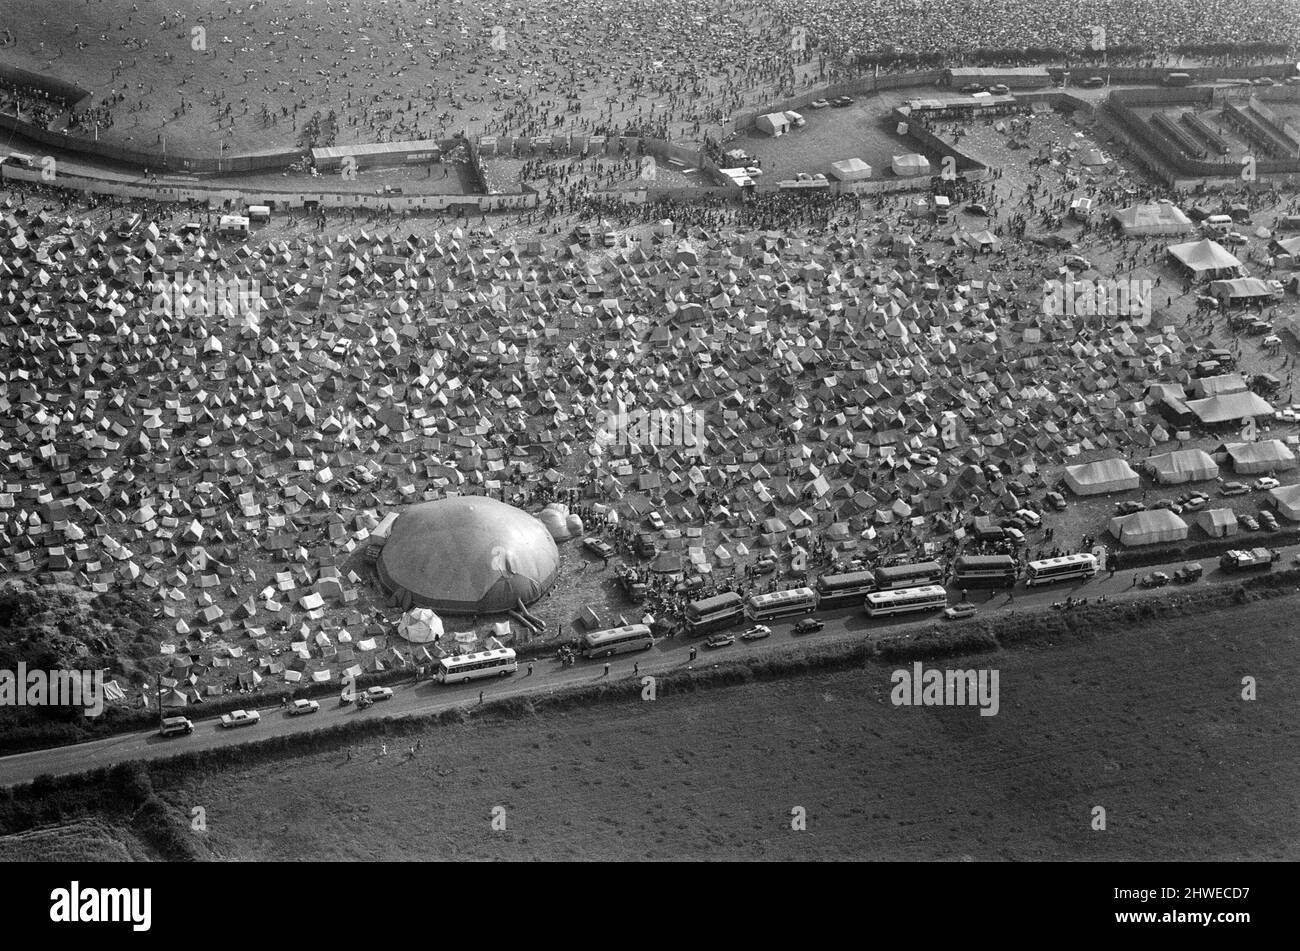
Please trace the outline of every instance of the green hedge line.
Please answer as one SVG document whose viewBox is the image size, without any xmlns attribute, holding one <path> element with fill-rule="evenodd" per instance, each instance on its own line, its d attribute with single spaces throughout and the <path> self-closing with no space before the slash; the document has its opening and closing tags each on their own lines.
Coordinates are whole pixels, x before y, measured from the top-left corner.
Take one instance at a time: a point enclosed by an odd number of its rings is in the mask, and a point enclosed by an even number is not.
<svg viewBox="0 0 1300 951">
<path fill-rule="evenodd" d="M 138 833 L 164 856 L 186 857 L 195 851 L 195 840 L 152 791 L 154 782 L 169 783 L 233 767 L 246 767 L 291 756 L 334 751 L 368 740 L 414 736 L 432 728 L 484 720 L 508 720 L 608 703 L 640 703 L 643 689 L 641 681 L 631 678 L 570 687 L 547 694 L 507 698 L 426 714 L 399 717 L 365 717 L 313 731 L 270 737 L 256 742 L 185 752 L 166 758 L 57 777 L 41 776 L 26 785 L 0 789 L 0 834 L 102 811 L 105 803 L 126 803 Z M 654 675 L 657 698 L 688 694 L 704 689 L 788 678 L 812 671 L 857 669 L 874 662 L 893 663 L 988 652 L 1034 641 L 1093 637 L 1101 629 L 1136 626 L 1163 617 L 1201 614 L 1259 600 L 1285 596 L 1300 590 L 1300 570 L 1294 569 L 1249 577 L 1239 585 L 1173 590 L 1158 596 L 1115 602 L 1095 603 L 1071 610 L 1038 609 L 933 626 L 911 635 L 882 638 L 875 646 L 862 640 L 801 647 L 746 662 L 738 660 Z"/>
</svg>

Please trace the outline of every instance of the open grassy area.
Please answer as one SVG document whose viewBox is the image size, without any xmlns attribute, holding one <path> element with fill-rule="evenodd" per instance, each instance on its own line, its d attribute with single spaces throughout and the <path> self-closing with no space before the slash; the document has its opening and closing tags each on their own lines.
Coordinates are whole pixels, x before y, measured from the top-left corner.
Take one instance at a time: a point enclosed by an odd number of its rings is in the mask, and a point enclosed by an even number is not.
<svg viewBox="0 0 1300 951">
<path fill-rule="evenodd" d="M 1300 642 L 1290 622 L 1294 595 L 1191 619 L 1169 619 L 1089 638 L 946 661 L 944 667 L 991 666 L 1000 670 L 1001 710 L 985 718 L 972 708 L 898 708 L 889 702 L 891 664 L 708 691 L 658 700 L 430 730 L 413 757 L 408 739 L 390 742 L 385 756 L 377 743 L 265 766 L 216 773 L 175 785 L 157 781 L 157 794 L 183 814 L 201 804 L 209 820 L 203 846 L 216 859 L 470 858 L 1001 859 L 1295 859 L 1300 826 L 1289 794 L 1300 775 L 1294 711 L 1300 690 L 1291 674 L 1300 655 Z M 791 808 L 807 809 L 807 832 L 791 831 Z M 1091 809 L 1107 809 L 1108 831 L 1090 830 Z M 1241 700 L 1243 676 L 1257 678 L 1258 700 Z M 492 831 L 495 807 L 504 808 L 505 831 Z"/>
</svg>

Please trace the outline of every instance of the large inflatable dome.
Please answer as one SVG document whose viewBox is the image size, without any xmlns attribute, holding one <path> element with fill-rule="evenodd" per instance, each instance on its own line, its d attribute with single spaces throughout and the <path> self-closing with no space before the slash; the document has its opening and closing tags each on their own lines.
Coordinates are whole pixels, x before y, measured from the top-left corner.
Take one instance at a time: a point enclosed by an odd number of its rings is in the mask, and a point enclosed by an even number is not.
<svg viewBox="0 0 1300 951">
<path fill-rule="evenodd" d="M 449 614 L 482 614 L 499 613 L 539 599 L 553 583 L 558 570 L 558 549 L 548 529 L 536 518 L 520 509 L 486 497 L 465 495 L 411 506 L 396 519 L 376 566 L 381 587 L 401 608 L 426 607 Z"/>
</svg>

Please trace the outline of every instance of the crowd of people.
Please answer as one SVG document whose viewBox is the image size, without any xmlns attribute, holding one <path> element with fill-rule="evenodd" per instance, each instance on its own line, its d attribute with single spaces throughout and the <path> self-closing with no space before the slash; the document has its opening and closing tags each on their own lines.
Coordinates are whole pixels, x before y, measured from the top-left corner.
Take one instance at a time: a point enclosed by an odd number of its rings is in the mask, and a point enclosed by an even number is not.
<svg viewBox="0 0 1300 951">
<path fill-rule="evenodd" d="M 43 69 L 53 53 L 69 79 L 93 88 L 91 77 L 79 75 L 79 63 L 113 66 L 114 81 L 146 72 L 157 76 L 166 94 L 132 90 L 128 117 L 112 126 L 135 146 L 157 138 L 164 123 L 197 144 L 235 150 L 265 148 L 267 129 L 277 129 L 288 144 L 444 138 L 453 132 L 534 135 L 562 131 L 699 142 L 740 111 L 819 82 L 849 78 L 877 68 L 911 68 L 916 56 L 933 55 L 944 65 L 957 65 L 999 49 L 1012 59 L 1030 49 L 1050 57 L 1099 56 L 1097 45 L 1119 52 L 1111 61 L 1168 62 L 1174 51 L 1201 48 L 1196 61 L 1242 61 L 1263 42 L 1282 54 L 1296 49 L 1300 28 L 1286 6 L 1262 0 L 1174 0 L 1133 5 L 1115 0 L 1074 0 L 1045 9 L 1026 0 L 893 0 L 830 5 L 822 0 L 642 0 L 612 6 L 591 0 L 539 5 L 515 0 L 490 0 L 472 6 L 417 0 L 395 7 L 377 0 L 325 0 L 296 10 L 264 3 L 214 5 L 198 14 L 172 10 L 159 19 L 135 5 L 120 16 L 98 3 L 43 19 L 40 29 L 16 30 L 13 42 Z M 302 117 L 336 109 L 336 123 L 311 126 Z M 204 29 L 202 48 L 191 49 L 193 28 Z"/>
</svg>

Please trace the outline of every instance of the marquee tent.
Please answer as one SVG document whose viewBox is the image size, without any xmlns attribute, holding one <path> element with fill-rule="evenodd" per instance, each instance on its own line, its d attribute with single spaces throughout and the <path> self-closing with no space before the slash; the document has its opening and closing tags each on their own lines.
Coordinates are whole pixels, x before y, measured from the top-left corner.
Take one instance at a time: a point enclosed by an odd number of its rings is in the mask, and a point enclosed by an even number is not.
<svg viewBox="0 0 1300 951">
<path fill-rule="evenodd" d="M 1274 289 L 1263 279 L 1246 277 L 1224 280 L 1215 280 L 1211 282 L 1208 289 L 1210 294 L 1222 302 L 1231 306 L 1265 302 L 1274 299 Z"/>
<path fill-rule="evenodd" d="M 1126 236 L 1187 234 L 1195 230 L 1190 218 L 1171 202 L 1157 202 L 1159 203 L 1137 205 L 1116 211 L 1112 217 L 1117 225 Z"/>
<path fill-rule="evenodd" d="M 1218 476 L 1219 468 L 1210 455 L 1199 449 L 1187 449 L 1169 452 L 1149 457 L 1145 463 L 1156 482 L 1163 484 L 1175 484 L 1213 479 Z"/>
<path fill-rule="evenodd" d="M 1140 483 L 1139 475 L 1122 458 L 1112 458 L 1091 463 L 1066 467 L 1065 472 L 1065 481 L 1074 494 L 1082 496 L 1111 493 L 1136 489 Z"/>
<path fill-rule="evenodd" d="M 1224 448 L 1231 460 L 1234 471 L 1243 475 L 1267 473 L 1295 468 L 1298 460 L 1293 452 L 1281 440 L 1271 439 L 1258 442 L 1228 444 Z"/>
<path fill-rule="evenodd" d="M 1241 262 L 1218 243 L 1208 239 L 1172 245 L 1167 249 L 1167 255 L 1174 265 L 1198 280 L 1230 279 L 1241 275 L 1244 271 Z"/>
<path fill-rule="evenodd" d="M 1124 546 L 1141 545 L 1170 542 L 1185 539 L 1188 534 L 1189 527 L 1178 515 L 1167 509 L 1152 509 L 1110 519 L 1109 532 Z"/>
<path fill-rule="evenodd" d="M 1186 405 L 1191 412 L 1195 414 L 1200 422 L 1207 425 L 1214 425 L 1239 421 L 1253 417 L 1271 416 L 1274 411 L 1272 405 L 1253 392 L 1247 391 L 1217 395 L 1203 399 L 1188 401 Z"/>
<path fill-rule="evenodd" d="M 1280 514 L 1292 521 L 1300 521 L 1300 484 L 1283 485 L 1269 491 L 1269 495 Z"/>
<path fill-rule="evenodd" d="M 537 518 L 517 508 L 484 496 L 457 496 L 416 505 L 404 511 L 393 526 L 391 535 L 379 558 L 376 569 L 382 590 L 402 607 L 421 606 L 452 614 L 499 613 L 537 600 L 551 587 L 558 570 L 558 550 L 550 533 Z"/>
</svg>

